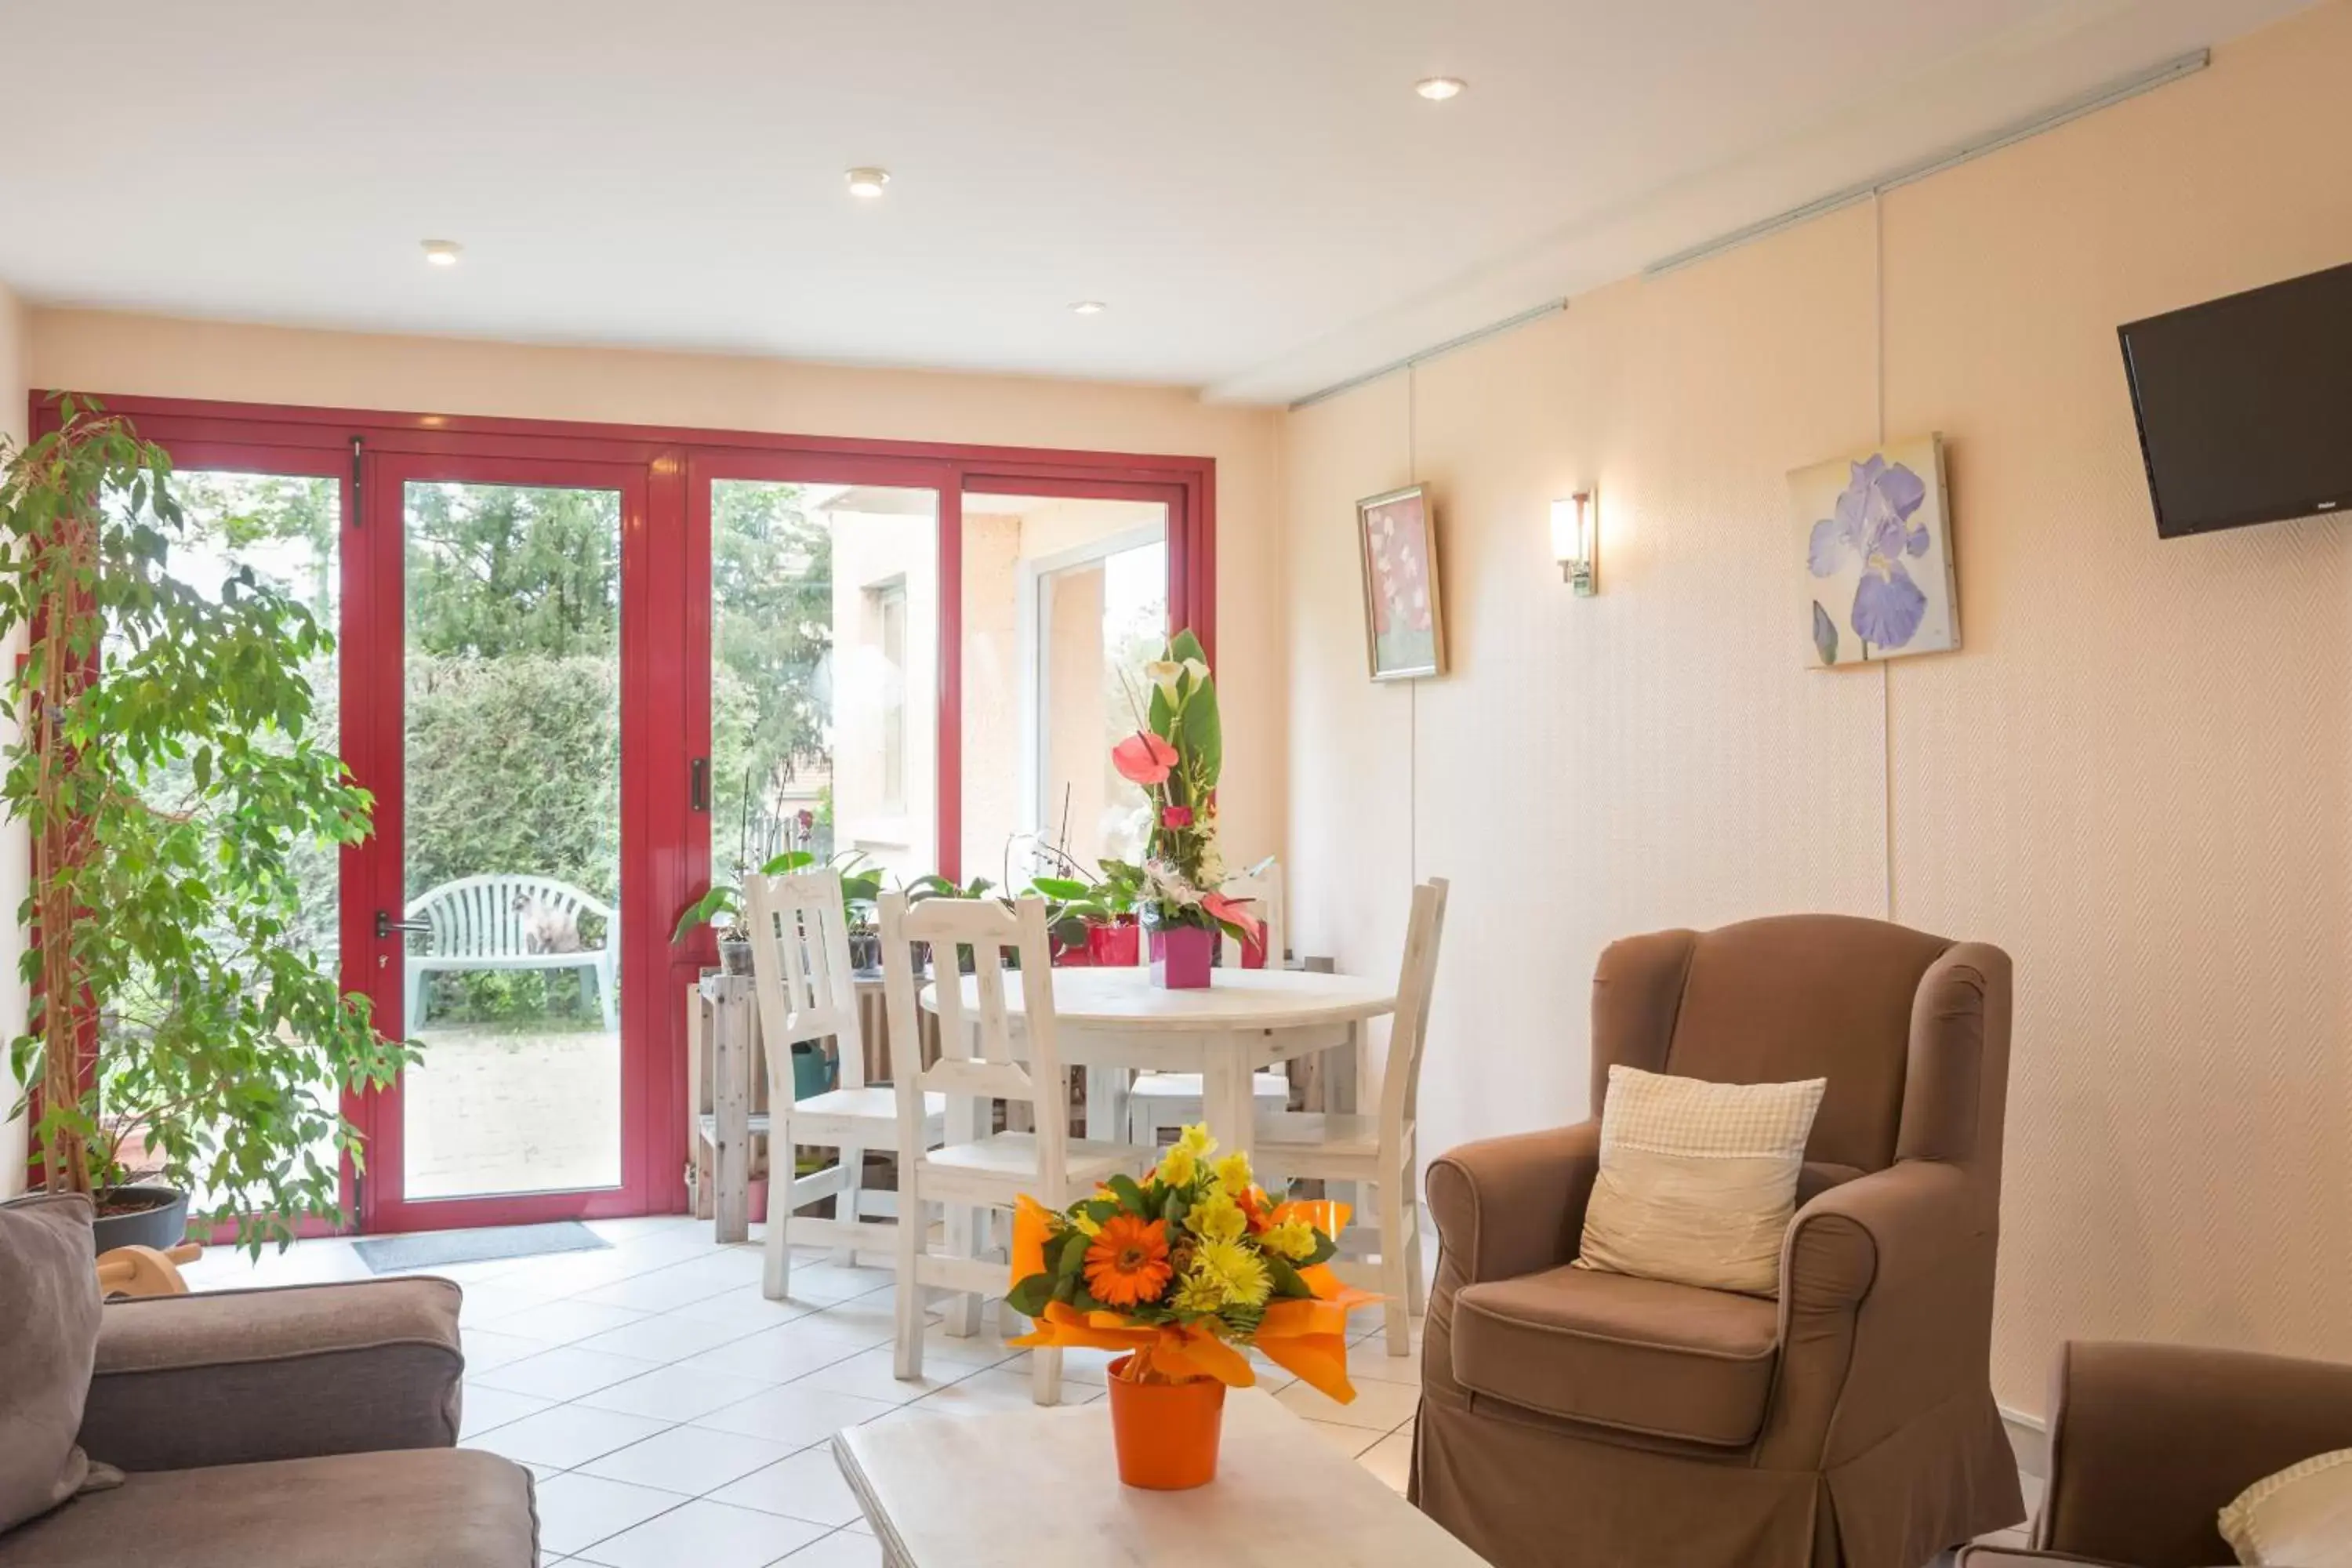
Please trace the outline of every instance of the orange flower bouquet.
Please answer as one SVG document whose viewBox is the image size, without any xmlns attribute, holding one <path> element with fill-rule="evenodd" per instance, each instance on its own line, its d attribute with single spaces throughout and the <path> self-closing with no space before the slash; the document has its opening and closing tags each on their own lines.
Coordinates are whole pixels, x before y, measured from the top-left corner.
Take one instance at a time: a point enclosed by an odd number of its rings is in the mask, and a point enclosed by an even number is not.
<svg viewBox="0 0 2352 1568">
<path fill-rule="evenodd" d="M 1255 1384 L 1246 1345 L 1341 1403 L 1355 1397 L 1345 1369 L 1348 1312 L 1381 1298 L 1342 1285 L 1328 1266 L 1349 1211 L 1335 1202 L 1276 1202 L 1257 1184 L 1245 1154 L 1219 1157 L 1204 1125 L 1187 1127 L 1154 1172 L 1140 1182 L 1123 1175 L 1058 1214 L 1024 1196 L 1015 1215 L 1008 1305 L 1034 1321 L 1033 1332 L 1008 1342 L 1034 1348 L 1094 1347 L 1127 1352 L 1112 1363 L 1109 1394 L 1122 1481 L 1169 1490 L 1204 1484 L 1213 1477 L 1224 1389 Z"/>
</svg>

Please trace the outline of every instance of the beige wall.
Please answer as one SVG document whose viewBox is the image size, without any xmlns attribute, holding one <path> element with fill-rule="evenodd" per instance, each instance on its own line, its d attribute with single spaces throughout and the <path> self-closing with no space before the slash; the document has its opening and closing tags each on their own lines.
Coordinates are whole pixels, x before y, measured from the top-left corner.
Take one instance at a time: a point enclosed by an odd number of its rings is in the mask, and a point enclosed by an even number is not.
<svg viewBox="0 0 2352 1568">
<path fill-rule="evenodd" d="M 1422 1098 L 1425 1150 L 1584 1113 L 1589 973 L 1613 936 L 1791 910 L 1846 910 L 2003 944 L 2017 959 L 2019 990 L 1995 1384 L 2005 1404 L 2038 1413 L 2049 1356 L 2063 1336 L 2135 1334 L 2352 1357 L 2352 527 L 2306 521 L 2171 542 L 2156 539 L 2113 329 L 2125 320 L 2352 259 L 2352 2 L 2338 0 L 2218 52 L 2209 72 L 1858 206 L 1675 273 L 1580 297 L 1564 314 L 1294 415 L 1286 430 L 1293 945 L 1364 968 L 1394 963 L 1412 874 L 1450 876 L 1455 895 Z M 1805 668 L 1801 558 L 1784 471 L 1874 439 L 1883 395 L 1886 436 L 1941 429 L 1948 438 L 1965 651 L 1844 672 Z M 1366 680 L 1351 501 L 1414 478 L 1435 487 L 1454 673 L 1413 689 Z M 1574 600 L 1548 558 L 1547 500 L 1588 482 L 1601 490 L 1602 595 Z"/>
<path fill-rule="evenodd" d="M 1236 844 L 1279 844 L 1286 761 L 1278 525 L 1280 415 L 1262 409 L 1206 405 L 1182 389 L 823 366 L 751 358 L 503 344 L 476 341 L 322 332 L 72 310 L 35 310 L 28 314 L 26 376 L 33 385 L 110 393 L 1202 457 L 1217 460 L 1219 661 L 1229 750 L 1225 792 L 1228 827 Z"/>
<path fill-rule="evenodd" d="M 25 1029 L 26 999 L 22 987 L 14 983 L 24 939 L 16 917 L 27 889 L 28 866 L 27 847 L 22 833 L 0 833 L 0 1198 L 16 1194 L 23 1187 L 26 1162 L 25 1121 L 5 1116 L 19 1089 L 9 1068 L 6 1044 Z M 28 378 L 23 352 L 24 313 L 15 294 L 0 284 L 0 441 L 22 440 L 26 433 Z M 13 661 L 16 642 L 13 639 L 0 653 Z M 13 721 L 0 716 L 9 737 L 13 739 Z"/>
</svg>

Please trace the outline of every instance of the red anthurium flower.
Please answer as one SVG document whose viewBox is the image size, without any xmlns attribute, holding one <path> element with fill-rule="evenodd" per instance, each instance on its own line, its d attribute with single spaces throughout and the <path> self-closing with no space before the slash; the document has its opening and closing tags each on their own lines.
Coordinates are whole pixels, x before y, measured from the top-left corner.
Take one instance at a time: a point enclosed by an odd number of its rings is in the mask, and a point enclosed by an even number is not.
<svg viewBox="0 0 2352 1568">
<path fill-rule="evenodd" d="M 1175 748 L 1159 735 L 1139 731 L 1113 748 L 1112 759 L 1117 771 L 1129 782 L 1148 787 L 1163 784 L 1180 757 Z"/>
<path fill-rule="evenodd" d="M 1239 927 L 1254 945 L 1263 949 L 1266 939 L 1266 929 L 1265 923 L 1250 915 L 1246 909 L 1247 900 L 1234 900 L 1220 893 L 1210 893 L 1202 899 L 1202 907 L 1213 919 Z"/>
<path fill-rule="evenodd" d="M 1192 826 L 1194 819 L 1193 810 L 1190 806 L 1172 805 L 1164 808 L 1161 814 L 1161 826 L 1170 828 L 1185 828 Z"/>
</svg>

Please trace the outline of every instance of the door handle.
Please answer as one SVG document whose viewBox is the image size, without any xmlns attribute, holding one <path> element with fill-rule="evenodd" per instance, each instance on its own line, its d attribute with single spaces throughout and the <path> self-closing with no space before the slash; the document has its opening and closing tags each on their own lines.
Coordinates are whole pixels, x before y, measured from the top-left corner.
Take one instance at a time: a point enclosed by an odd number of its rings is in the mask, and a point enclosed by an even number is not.
<svg viewBox="0 0 2352 1568">
<path fill-rule="evenodd" d="M 707 813 L 709 807 L 708 784 L 709 761 L 707 757 L 695 757 L 689 763 L 689 805 L 691 812 Z"/>
<path fill-rule="evenodd" d="M 394 920 L 389 911 L 379 910 L 375 914 L 374 933 L 378 939 L 389 939 L 396 933 L 428 933 L 432 929 L 429 921 Z"/>
</svg>

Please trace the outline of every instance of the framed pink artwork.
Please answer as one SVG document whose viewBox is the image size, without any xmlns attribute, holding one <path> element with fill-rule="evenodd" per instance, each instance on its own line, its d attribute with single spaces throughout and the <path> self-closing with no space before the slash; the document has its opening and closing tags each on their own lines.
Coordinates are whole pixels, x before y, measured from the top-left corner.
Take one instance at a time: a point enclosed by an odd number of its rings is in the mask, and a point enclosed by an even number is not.
<svg viewBox="0 0 2352 1568">
<path fill-rule="evenodd" d="M 1375 680 L 1407 679 L 1443 674 L 1444 646 L 1434 521 L 1425 487 L 1415 485 L 1367 499 L 1358 503 L 1360 545 L 1365 600 L 1367 652 L 1370 676 Z"/>
</svg>

